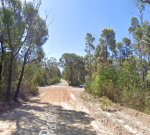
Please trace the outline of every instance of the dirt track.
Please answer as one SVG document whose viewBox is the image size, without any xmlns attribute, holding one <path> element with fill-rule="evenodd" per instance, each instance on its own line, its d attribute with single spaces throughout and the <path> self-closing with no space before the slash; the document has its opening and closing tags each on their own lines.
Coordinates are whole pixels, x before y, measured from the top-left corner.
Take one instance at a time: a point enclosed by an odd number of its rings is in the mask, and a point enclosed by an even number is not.
<svg viewBox="0 0 150 135">
<path fill-rule="evenodd" d="M 24 104 L 22 106 L 15 109 L 5 114 L 0 117 L 0 135 L 40 135 L 44 134 L 63 135 L 134 135 L 132 134 L 141 135 L 150 135 L 150 116 L 132 109 L 121 107 L 121 109 L 114 112 L 105 112 L 101 110 L 99 106 L 99 102 L 95 98 L 88 94 L 85 94 L 85 99 L 89 99 L 87 101 L 80 98 L 79 93 L 85 90 L 82 88 L 71 87 L 67 85 L 66 81 L 62 80 L 60 84 L 44 87 L 40 87 L 39 89 L 47 91 L 46 92 Z"/>
<path fill-rule="evenodd" d="M 48 130 L 50 134 L 65 135 L 95 135 L 95 132 L 90 124 L 84 117 L 84 113 L 77 110 L 76 102 L 72 99 L 70 93 L 67 89 L 68 87 L 65 81 L 62 80 L 60 84 L 39 89 L 47 89 L 47 92 L 46 92 L 42 94 L 38 97 L 34 98 L 29 102 L 18 108 L 1 116 L 0 121 L 0 135 L 33 135 L 48 134 Z M 48 118 L 57 118 L 53 121 L 51 121 L 47 122 Z M 51 110 L 51 112 L 48 112 L 48 110 Z M 39 131 L 43 130 L 43 133 Z M 53 111 L 52 110 L 55 110 L 55 112 Z M 49 124 L 54 124 L 52 125 Z"/>
</svg>

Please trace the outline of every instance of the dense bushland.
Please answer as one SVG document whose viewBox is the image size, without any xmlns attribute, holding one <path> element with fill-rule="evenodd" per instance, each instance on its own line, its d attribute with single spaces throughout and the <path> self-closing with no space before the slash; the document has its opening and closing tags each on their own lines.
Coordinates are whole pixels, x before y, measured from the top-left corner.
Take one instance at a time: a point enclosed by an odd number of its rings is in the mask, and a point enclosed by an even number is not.
<svg viewBox="0 0 150 135">
<path fill-rule="evenodd" d="M 43 46 L 46 42 L 48 38 L 48 28 L 46 24 L 46 20 L 41 18 L 39 15 L 39 9 L 41 4 L 41 0 L 37 1 L 33 0 L 33 2 L 29 2 L 18 0 L 2 0 L 0 3 L 0 100 L 10 102 L 10 100 L 18 101 L 18 97 L 22 98 L 26 98 L 30 96 L 35 95 L 39 92 L 37 86 L 43 85 L 41 86 L 50 85 L 59 82 L 61 77 L 61 74 L 56 61 L 54 58 L 52 58 L 46 62 L 43 60 L 45 55 L 43 50 Z"/>
<path fill-rule="evenodd" d="M 148 21 L 139 20 L 135 17 L 131 17 L 131 25 L 128 30 L 132 35 L 134 39 L 134 43 L 131 43 L 131 40 L 126 37 L 122 38 L 122 42 L 116 42 L 115 35 L 115 31 L 110 28 L 104 28 L 100 34 L 99 43 L 95 48 L 93 45 L 94 37 L 89 33 L 87 33 L 86 38 L 86 50 L 87 54 L 85 57 L 85 61 L 87 61 L 85 66 L 88 73 L 86 77 L 86 81 L 85 90 L 90 93 L 98 97 L 106 96 L 112 101 L 128 107 L 133 108 L 146 113 L 150 114 L 150 59 L 149 61 L 150 55 L 150 25 Z M 142 18 L 145 8 L 145 4 L 138 0 L 136 2 L 138 8 L 140 12 L 140 17 Z M 91 51 L 94 50 L 94 53 Z"/>
<path fill-rule="evenodd" d="M 99 68 L 97 73 L 93 73 L 92 79 L 86 82 L 86 86 L 85 87 L 86 91 L 98 97 L 106 96 L 111 100 L 114 102 L 119 103 L 123 104 L 122 105 L 130 107 L 146 113 L 149 113 L 150 111 L 150 105 L 149 107 L 150 101 L 149 97 L 150 95 L 150 86 L 149 86 L 147 81 L 143 82 L 141 82 L 141 79 L 139 74 L 132 62 L 130 65 L 130 63 L 126 61 L 122 64 L 124 65 L 121 67 L 119 65 L 103 64 L 104 65 L 100 68 Z"/>
<path fill-rule="evenodd" d="M 63 69 L 62 76 L 66 81 L 67 79 L 68 84 L 72 86 L 78 86 L 80 84 L 85 82 L 85 78 L 86 72 L 84 66 L 85 66 L 85 62 L 84 58 L 73 53 L 64 53 L 60 59 L 59 60 L 59 64 Z"/>
<path fill-rule="evenodd" d="M 43 71 L 42 78 L 41 76 L 42 81 L 37 85 L 43 86 L 50 85 L 57 83 L 59 83 L 62 76 L 61 75 L 60 69 L 58 67 L 58 63 L 56 59 L 57 58 L 51 57 L 50 59 L 45 62 L 43 62 L 43 66 L 44 65 L 42 69 Z"/>
</svg>

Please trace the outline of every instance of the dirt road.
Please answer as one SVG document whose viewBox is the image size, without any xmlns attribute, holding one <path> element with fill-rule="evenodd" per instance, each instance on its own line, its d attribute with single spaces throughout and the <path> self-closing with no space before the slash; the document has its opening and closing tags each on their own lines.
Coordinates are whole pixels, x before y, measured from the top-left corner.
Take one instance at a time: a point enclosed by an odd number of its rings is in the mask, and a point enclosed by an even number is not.
<svg viewBox="0 0 150 135">
<path fill-rule="evenodd" d="M 0 135 L 40 135 L 45 134 L 70 135 L 94 135 L 96 134 L 93 128 L 90 123 L 86 118 L 85 120 L 85 115 L 90 118 L 90 121 L 93 121 L 94 119 L 89 117 L 89 115 L 78 110 L 76 101 L 74 99 L 74 95 L 69 92 L 68 87 L 66 82 L 62 80 L 60 84 L 46 87 L 39 89 L 43 89 L 47 90 L 46 92 L 42 94 L 38 97 L 32 99 L 31 101 L 24 104 L 20 107 L 13 110 L 12 111 L 5 114 L 0 117 Z M 81 91 L 83 90 L 82 88 Z"/>
<path fill-rule="evenodd" d="M 0 135 L 136 135 L 150 135 L 150 115 L 145 114 L 129 108 L 122 107 L 118 110 L 111 112 L 106 112 L 101 110 L 100 106 L 100 102 L 96 98 L 92 96 L 85 92 L 83 97 L 79 96 L 79 93 L 85 90 L 82 88 L 72 87 L 67 85 L 66 81 L 62 80 L 60 84 L 44 87 L 40 87 L 39 89 L 46 91 L 46 92 L 15 109 L 5 114 L 0 117 Z"/>
</svg>

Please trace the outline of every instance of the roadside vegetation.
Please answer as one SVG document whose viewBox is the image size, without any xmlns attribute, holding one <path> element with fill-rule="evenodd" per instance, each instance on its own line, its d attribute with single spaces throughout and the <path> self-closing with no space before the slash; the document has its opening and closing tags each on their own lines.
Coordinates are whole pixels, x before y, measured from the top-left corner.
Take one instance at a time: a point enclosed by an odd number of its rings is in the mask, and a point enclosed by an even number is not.
<svg viewBox="0 0 150 135">
<path fill-rule="evenodd" d="M 38 86 L 46 86 L 61 82 L 59 78 L 64 78 L 70 86 L 78 86 L 81 84 L 85 83 L 85 91 L 105 102 L 100 106 L 106 110 L 104 106 L 108 104 L 110 106 L 115 103 L 141 111 L 150 114 L 150 24 L 148 20 L 143 20 L 143 15 L 145 10 L 145 6 L 150 2 L 139 0 L 134 0 L 139 12 L 140 20 L 136 17 L 131 17 L 131 25 L 128 29 L 129 33 L 133 36 L 134 42 L 132 42 L 128 37 L 122 37 L 122 42 L 117 42 L 115 37 L 116 33 L 112 28 L 103 28 L 100 35 L 99 42 L 95 47 L 93 43 L 95 40 L 91 33 L 87 33 L 85 39 L 85 50 L 86 54 L 84 57 L 71 53 L 64 53 L 59 60 L 59 63 L 53 56 L 49 59 L 45 58 L 45 54 L 43 50 L 43 46 L 46 42 L 49 36 L 48 33 L 48 24 L 47 26 L 46 21 L 39 16 L 39 8 L 41 4 L 41 0 L 37 1 L 33 0 L 33 2 L 23 2 L 20 0 L 1 0 L 0 13 L 0 101 L 10 103 L 10 101 L 18 101 L 18 98 L 27 99 L 31 96 L 34 96 L 43 91 L 38 90 Z M 59 68 L 59 67 L 63 68 L 62 75 Z"/>
<path fill-rule="evenodd" d="M 131 40 L 126 37 L 123 37 L 122 42 L 116 42 L 115 35 L 116 34 L 114 30 L 110 28 L 104 28 L 101 32 L 99 40 L 99 44 L 94 48 L 93 44 L 94 38 L 91 33 L 87 33 L 86 38 L 86 50 L 87 54 L 85 57 L 85 69 L 87 72 L 85 90 L 89 93 L 99 98 L 103 96 L 114 102 L 119 103 L 124 106 L 128 107 L 150 114 L 150 59 L 149 61 L 150 55 L 150 25 L 148 20 L 143 21 L 143 14 L 145 7 L 145 1 L 144 3 L 140 1 L 136 1 L 136 4 L 139 10 L 141 20 L 138 20 L 138 18 L 134 17 L 131 18 L 131 25 L 128 30 L 130 34 L 132 34 L 135 42 L 131 43 Z M 94 53 L 91 52 L 94 51 Z"/>
<path fill-rule="evenodd" d="M 0 101 L 11 103 L 13 100 L 18 102 L 18 98 L 23 99 L 27 99 L 31 96 L 34 96 L 38 94 L 38 86 L 44 86 L 49 85 L 60 82 L 61 74 L 59 69 L 58 64 L 55 58 L 45 59 L 45 54 L 43 50 L 43 46 L 46 42 L 49 36 L 48 33 L 48 28 L 45 19 L 42 19 L 39 15 L 39 9 L 41 4 L 41 0 L 37 1 L 29 2 L 18 0 L 2 0 L 0 3 Z"/>
<path fill-rule="evenodd" d="M 62 76 L 65 80 L 67 80 L 69 85 L 73 86 L 77 86 L 82 83 L 85 83 L 85 91 L 93 95 L 103 101 L 101 107 L 105 110 L 105 106 L 111 106 L 114 102 L 118 107 L 118 104 L 138 110 L 145 113 L 150 114 L 150 24 L 148 20 L 143 20 L 143 16 L 145 8 L 147 2 L 143 2 L 139 0 L 135 0 L 135 5 L 136 3 L 140 16 L 140 20 L 136 17 L 131 17 L 131 26 L 128 28 L 129 34 L 133 36 L 134 42 L 131 42 L 130 38 L 124 37 L 122 38 L 122 42 L 117 42 L 115 37 L 116 33 L 113 29 L 109 28 L 103 28 L 101 32 L 98 45 L 95 47 L 93 43 L 95 40 L 91 33 L 87 33 L 85 39 L 85 45 L 86 43 L 85 50 L 86 54 L 83 58 L 75 54 L 71 54 L 67 53 L 63 54 L 59 61 L 60 65 L 63 69 Z"/>
<path fill-rule="evenodd" d="M 59 60 L 59 64 L 63 69 L 62 73 L 62 77 L 66 80 L 67 80 L 68 84 L 72 86 L 79 86 L 77 85 L 81 84 L 85 82 L 85 77 L 86 73 L 85 69 L 84 65 L 85 67 L 85 62 L 84 58 L 73 53 L 64 53 L 60 59 Z"/>
</svg>

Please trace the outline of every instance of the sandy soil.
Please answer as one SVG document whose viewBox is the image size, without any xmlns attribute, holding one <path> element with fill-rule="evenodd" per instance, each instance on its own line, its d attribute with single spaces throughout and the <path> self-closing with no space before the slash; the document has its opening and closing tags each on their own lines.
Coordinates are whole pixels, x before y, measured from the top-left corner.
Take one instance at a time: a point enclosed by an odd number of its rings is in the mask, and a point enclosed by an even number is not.
<svg viewBox="0 0 150 135">
<path fill-rule="evenodd" d="M 62 80 L 62 82 L 56 85 L 46 87 L 44 88 L 40 88 L 46 90 L 46 92 L 37 97 L 33 98 L 30 101 L 15 109 L 0 116 L 0 135 L 41 135 L 42 132 L 45 132 L 42 134 L 47 134 L 68 135 L 78 135 L 76 134 L 83 135 L 96 135 L 96 132 L 91 125 L 89 121 L 87 121 L 84 117 L 85 114 L 77 109 L 76 103 L 72 98 L 73 95 L 66 89 L 69 87 L 66 82 Z M 91 119 L 91 121 L 93 120 L 95 119 Z"/>
<path fill-rule="evenodd" d="M 62 80 L 61 79 L 61 83 L 55 85 L 44 87 L 40 87 L 41 90 L 46 90 L 46 92 L 37 97 L 33 98 L 28 102 L 17 108 L 0 116 L 0 135 L 40 135 L 40 130 L 48 130 L 49 133 L 60 135 L 117 135 L 130 135 L 134 134 L 141 135 L 150 135 L 150 116 L 132 109 L 121 107 L 113 112 L 106 112 L 101 110 L 100 105 L 100 101 L 94 97 L 86 93 L 81 100 L 80 93 L 84 92 L 84 88 L 72 87 L 67 85 L 66 81 Z M 54 116 L 58 118 L 55 124 L 58 127 L 55 129 L 48 128 L 46 118 Z M 56 110 L 56 111 L 52 113 L 48 113 L 49 108 Z"/>
<path fill-rule="evenodd" d="M 80 104 L 88 109 L 91 116 L 97 121 L 97 125 L 101 125 L 103 126 L 101 127 L 105 127 L 110 134 L 122 134 L 126 135 L 127 134 L 146 135 L 150 135 L 150 115 L 145 114 L 141 112 L 136 111 L 136 110 L 119 106 L 117 110 L 116 108 L 115 111 L 111 112 L 102 111 L 100 107 L 100 101 L 94 97 L 86 93 L 84 93 L 84 97 L 81 99 L 79 95 L 79 93 L 74 93 L 75 96 L 77 100 Z M 72 90 L 75 91 L 75 89 Z M 98 126 L 100 127 L 102 126 Z"/>
</svg>

